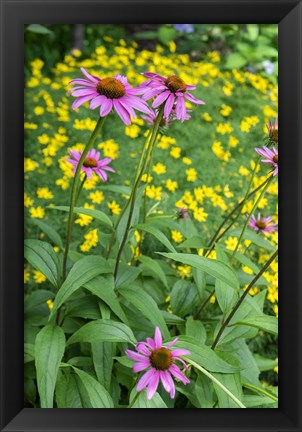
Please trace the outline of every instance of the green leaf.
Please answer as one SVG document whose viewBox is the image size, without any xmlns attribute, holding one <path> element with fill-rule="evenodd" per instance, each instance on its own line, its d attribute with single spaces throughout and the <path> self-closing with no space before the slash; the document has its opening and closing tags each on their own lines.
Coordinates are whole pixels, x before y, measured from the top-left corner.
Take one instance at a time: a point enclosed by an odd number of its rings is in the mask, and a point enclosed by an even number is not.
<svg viewBox="0 0 302 432">
<path fill-rule="evenodd" d="M 29 31 L 33 33 L 42 34 L 52 34 L 53 32 L 46 27 L 42 25 L 38 24 L 29 24 L 31 25 L 27 26 L 26 30 Z"/>
<path fill-rule="evenodd" d="M 191 316 L 187 319 L 186 324 L 186 335 L 194 339 L 202 344 L 204 344 L 206 340 L 207 337 L 206 330 L 202 322 L 198 320 L 194 320 L 192 316 Z"/>
<path fill-rule="evenodd" d="M 260 371 L 264 371 L 273 370 L 277 365 L 278 364 L 276 360 L 263 357 L 258 354 L 253 354 L 254 358 Z"/>
<path fill-rule="evenodd" d="M 117 193 L 130 196 L 131 192 L 131 188 L 129 186 L 119 185 L 111 185 L 103 184 L 100 186 L 96 187 L 96 189 L 97 189 L 114 192 Z"/>
<path fill-rule="evenodd" d="M 81 389 L 77 382 L 77 378 L 74 374 L 68 373 L 64 373 L 60 371 L 59 372 L 56 385 L 56 402 L 58 408 L 84 408 L 83 404 L 83 400 L 86 396 L 87 398 L 86 391 L 84 395 L 81 393 Z"/>
<path fill-rule="evenodd" d="M 158 37 L 158 32 L 156 31 L 146 31 L 142 32 L 136 32 L 134 35 L 136 39 L 148 40 L 149 39 L 157 39 Z"/>
<path fill-rule="evenodd" d="M 247 26 L 247 30 L 249 38 L 251 41 L 255 41 L 258 37 L 259 33 L 259 26 L 256 24 L 248 24 Z"/>
<path fill-rule="evenodd" d="M 106 214 L 99 210 L 89 209 L 88 209 L 84 207 L 74 207 L 74 213 L 81 214 L 82 214 L 93 217 L 94 218 L 103 224 L 111 228 L 112 228 L 112 224 L 111 220 Z M 53 210 L 57 210 L 65 212 L 69 212 L 69 206 L 50 206 L 52 207 L 48 207 L 48 209 Z"/>
<path fill-rule="evenodd" d="M 164 319 L 156 303 L 152 297 L 138 287 L 134 288 L 127 287 L 119 288 L 119 291 L 126 300 L 133 305 L 150 321 L 156 326 L 159 326 L 162 332 L 164 338 L 169 338 L 170 334 Z"/>
<path fill-rule="evenodd" d="M 59 326 L 47 325 L 37 334 L 35 344 L 35 364 L 37 375 L 37 382 L 40 399 L 41 408 L 53 408 L 53 398 L 57 375 L 60 363 L 64 353 L 65 345 L 65 336 L 63 331 Z"/>
<path fill-rule="evenodd" d="M 111 310 L 115 313 L 118 318 L 126 324 L 129 322 L 122 308 L 121 307 L 114 290 L 114 279 L 112 275 L 108 275 L 104 277 L 103 276 L 99 276 L 91 280 L 84 285 L 84 287 L 99 298 L 109 306 Z"/>
<path fill-rule="evenodd" d="M 174 285 L 170 294 L 171 298 L 170 301 L 173 313 L 182 317 L 192 312 L 193 309 L 197 306 L 198 302 L 198 295 L 197 290 L 194 284 L 187 280 L 178 280 Z"/>
<path fill-rule="evenodd" d="M 232 308 L 235 304 L 239 297 L 239 291 L 234 289 L 224 282 L 216 278 L 215 285 L 215 294 L 220 308 L 224 315 L 228 313 Z M 229 265 L 229 260 L 222 248 L 217 245 L 216 248 L 217 255 L 217 259 L 223 262 L 227 265 Z"/>
<path fill-rule="evenodd" d="M 92 343 L 91 346 L 92 355 L 94 367 L 97 376 L 98 382 L 102 384 L 108 392 L 110 390 L 113 362 L 113 358 L 115 354 L 116 349 L 114 344 L 110 342 L 101 342 L 99 343 Z"/>
<path fill-rule="evenodd" d="M 155 393 L 151 400 L 147 400 L 146 390 L 142 390 L 144 391 L 141 391 L 138 397 L 131 408 L 167 408 L 166 404 L 164 402 L 158 393 Z M 130 403 L 132 402 L 137 393 L 134 387 L 131 393 L 130 398 Z"/>
<path fill-rule="evenodd" d="M 130 284 L 136 280 L 137 278 L 141 273 L 141 269 L 140 269 L 136 267 L 130 266 L 125 263 L 120 263 L 119 270 L 115 282 L 115 287 L 117 288 L 121 286 Z"/>
<path fill-rule="evenodd" d="M 171 253 L 167 253 L 157 252 L 157 253 L 175 261 L 182 262 L 180 263 L 186 264 L 201 270 L 222 281 L 232 288 L 239 289 L 239 283 L 237 279 L 236 275 L 232 268 L 222 262 L 208 258 L 191 254 Z"/>
<path fill-rule="evenodd" d="M 30 220 L 39 227 L 49 238 L 53 243 L 63 249 L 63 242 L 60 236 L 57 232 L 56 230 L 55 230 L 49 225 L 43 221 L 35 218 Z"/>
<path fill-rule="evenodd" d="M 177 31 L 172 27 L 161 26 L 158 31 L 158 35 L 159 39 L 162 43 L 166 45 L 171 41 L 175 39 L 177 35 Z"/>
<path fill-rule="evenodd" d="M 138 258 L 140 262 L 142 262 L 144 266 L 145 266 L 152 271 L 151 272 L 161 280 L 166 288 L 168 287 L 168 284 L 166 276 L 159 263 L 155 260 L 147 256 L 141 255 Z"/>
<path fill-rule="evenodd" d="M 86 390 L 89 397 L 92 408 L 114 408 L 114 404 L 110 395 L 107 391 L 97 380 L 87 373 L 73 366 L 73 369 L 81 381 L 83 385 Z"/>
<path fill-rule="evenodd" d="M 136 200 L 132 215 L 131 222 L 131 227 L 135 226 L 138 222 L 140 213 L 141 203 L 143 192 L 145 188 L 145 184 L 144 186 L 139 187 L 136 196 Z M 118 226 L 116 230 L 116 238 L 118 243 L 120 243 L 124 235 L 127 224 L 128 219 L 130 210 L 130 204 L 128 200 L 128 205 L 126 210 L 122 217 Z"/>
<path fill-rule="evenodd" d="M 215 373 L 214 375 L 217 380 L 221 383 L 234 395 L 242 402 L 243 396 L 242 388 L 240 380 L 240 376 L 239 373 L 233 374 L 221 374 Z M 215 391 L 217 395 L 218 399 L 218 408 L 238 408 L 238 405 L 220 388 L 217 384 L 213 383 Z"/>
<path fill-rule="evenodd" d="M 26 260 L 36 269 L 43 273 L 48 280 L 53 285 L 58 289 L 58 281 L 60 273 L 60 264 L 58 255 L 54 252 L 53 248 L 49 243 L 38 240 L 33 240 L 29 239 L 24 241 L 24 255 Z"/>
<path fill-rule="evenodd" d="M 76 262 L 71 269 L 66 278 L 64 282 L 61 286 L 55 298 L 54 305 L 50 315 L 50 319 L 53 317 L 59 307 L 78 289 L 97 276 L 103 273 L 108 273 L 112 270 L 108 265 L 107 261 L 100 257 L 96 256 L 86 256 Z"/>
<path fill-rule="evenodd" d="M 136 229 L 144 231 L 152 235 L 163 244 L 166 248 L 172 252 L 176 252 L 175 248 L 173 246 L 166 236 L 158 229 L 154 227 L 149 224 L 140 224 L 135 226 Z"/>
<path fill-rule="evenodd" d="M 83 326 L 68 339 L 67 344 L 68 345 L 79 342 L 88 342 L 92 343 L 103 342 L 128 342 L 132 344 L 136 344 L 136 340 L 131 329 L 124 324 L 111 320 L 103 320 L 99 319 L 88 323 Z"/>
<path fill-rule="evenodd" d="M 270 251 L 274 250 L 274 246 L 267 240 L 259 235 L 255 232 L 249 229 L 247 230 L 246 230 L 242 238 L 242 239 L 246 239 L 249 240 L 256 245 Z M 241 233 L 241 229 L 239 228 L 235 228 L 237 229 L 232 230 L 229 232 L 229 236 L 234 237 L 239 237 Z"/>
<path fill-rule="evenodd" d="M 254 395 L 247 394 L 243 396 L 243 401 L 244 405 L 248 408 L 278 408 L 278 406 L 277 402 L 275 402 L 270 398 L 266 396 Z"/>
<path fill-rule="evenodd" d="M 46 304 L 47 300 L 55 298 L 54 297 L 54 293 L 50 291 L 40 289 L 35 291 L 30 294 L 25 296 L 24 305 L 24 314 L 28 314 L 37 307 L 43 304 Z"/>
<path fill-rule="evenodd" d="M 238 371 L 238 368 L 231 365 L 225 361 L 220 358 L 210 347 L 200 343 L 191 337 L 181 335 L 178 342 L 173 346 L 176 347 L 186 349 L 192 353 L 186 357 L 191 359 L 201 366 L 208 370 L 212 372 L 229 373 L 233 373 Z"/>
<path fill-rule="evenodd" d="M 177 248 L 192 248 L 197 249 L 204 248 L 205 245 L 200 236 L 194 236 L 190 238 L 189 238 L 177 246 Z"/>
<path fill-rule="evenodd" d="M 28 363 L 29 362 L 34 361 L 35 357 L 35 348 L 34 344 L 26 343 L 24 343 L 24 363 Z"/>
<path fill-rule="evenodd" d="M 273 334 L 276 335 L 278 334 L 278 320 L 276 317 L 267 315 L 257 315 L 253 316 L 249 316 L 248 318 L 234 323 L 234 325 L 245 325 L 257 328 Z"/>
<path fill-rule="evenodd" d="M 226 59 L 225 68 L 230 69 L 238 69 L 246 65 L 247 63 L 247 59 L 240 54 L 238 53 L 230 53 L 227 57 Z"/>
<path fill-rule="evenodd" d="M 89 295 L 85 295 L 80 297 L 79 297 L 72 301 L 68 306 L 66 312 L 66 316 L 77 317 L 88 319 L 100 319 L 100 311 L 98 305 L 98 300 L 95 296 Z"/>
</svg>

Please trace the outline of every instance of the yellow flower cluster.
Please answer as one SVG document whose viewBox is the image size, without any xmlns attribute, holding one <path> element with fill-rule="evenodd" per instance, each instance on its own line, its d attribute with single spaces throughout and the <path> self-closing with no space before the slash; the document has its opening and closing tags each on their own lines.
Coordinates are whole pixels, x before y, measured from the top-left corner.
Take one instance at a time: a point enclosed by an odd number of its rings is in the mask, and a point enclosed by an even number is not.
<svg viewBox="0 0 302 432">
<path fill-rule="evenodd" d="M 93 230 L 88 231 L 88 233 L 84 235 L 84 237 L 85 241 L 80 245 L 80 248 L 82 252 L 89 252 L 92 247 L 96 247 L 98 243 L 98 231 L 97 229 L 93 229 Z"/>
</svg>

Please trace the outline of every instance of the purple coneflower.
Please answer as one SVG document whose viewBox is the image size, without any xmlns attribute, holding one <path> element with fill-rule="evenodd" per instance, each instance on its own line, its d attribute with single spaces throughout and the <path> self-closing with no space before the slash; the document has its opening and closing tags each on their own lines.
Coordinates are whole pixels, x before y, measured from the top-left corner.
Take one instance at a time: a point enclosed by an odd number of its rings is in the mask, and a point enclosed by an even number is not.
<svg viewBox="0 0 302 432">
<path fill-rule="evenodd" d="M 268 133 L 270 138 L 273 142 L 278 143 L 278 117 L 276 117 L 274 124 L 273 124 L 270 119 L 269 122 L 267 125 Z"/>
<path fill-rule="evenodd" d="M 271 151 L 267 146 L 263 146 L 263 148 L 255 148 L 255 151 L 260 155 L 266 159 L 264 159 L 260 160 L 264 163 L 267 163 L 272 165 L 274 170 L 273 169 L 273 174 L 275 177 L 278 173 L 278 151 L 274 146 Z"/>
<path fill-rule="evenodd" d="M 100 107 L 100 117 L 103 117 L 109 114 L 113 107 L 121 119 L 126 125 L 130 125 L 131 121 L 130 117 L 137 118 L 134 109 L 149 114 L 149 108 L 144 100 L 136 96 L 143 93 L 142 88 L 132 88 L 129 84 L 126 77 L 120 75 L 116 75 L 113 77 L 100 78 L 90 74 L 83 68 L 81 68 L 82 73 L 88 79 L 75 79 L 70 82 L 70 84 L 78 86 L 72 88 L 68 93 L 77 98 L 73 103 L 72 108 L 75 109 L 90 100 L 90 108 L 93 109 Z"/>
<path fill-rule="evenodd" d="M 140 342 L 135 346 L 138 353 L 130 350 L 125 351 L 128 357 L 135 361 L 132 368 L 135 373 L 148 369 L 148 371 L 144 373 L 138 382 L 136 389 L 139 392 L 146 388 L 147 388 L 147 399 L 150 400 L 154 395 L 157 390 L 160 380 L 164 388 L 170 395 L 171 399 L 175 397 L 175 385 L 172 376 L 184 384 L 188 384 L 190 381 L 181 371 L 179 367 L 175 363 L 175 361 L 180 361 L 186 370 L 188 369 L 186 364 L 179 356 L 191 354 L 190 352 L 184 349 L 169 350 L 177 342 L 178 338 L 174 339 L 165 348 L 162 343 L 162 337 L 160 329 L 156 326 L 154 338 L 147 338 L 145 342 Z"/>
<path fill-rule="evenodd" d="M 171 113 L 173 108 L 175 108 L 175 115 L 177 119 L 183 121 L 187 119 L 187 113 L 185 103 L 185 99 L 195 104 L 205 104 L 205 102 L 194 97 L 188 90 L 194 90 L 196 86 L 187 84 L 180 78 L 174 75 L 172 75 L 166 78 L 153 72 L 146 72 L 142 74 L 149 79 L 139 87 L 145 90 L 143 94 L 143 99 L 148 100 L 152 98 L 155 98 L 151 107 L 156 108 L 165 103 L 164 112 L 164 118 L 168 118 Z"/>
<path fill-rule="evenodd" d="M 252 216 L 248 224 L 248 225 L 256 231 L 266 232 L 267 233 L 271 233 L 276 231 L 278 225 L 274 223 L 271 223 L 273 219 L 271 216 L 265 218 L 261 218 L 261 216 L 259 212 L 258 215 L 257 219 L 253 214 Z"/>
<path fill-rule="evenodd" d="M 115 172 L 115 170 L 107 165 L 113 160 L 109 158 L 100 159 L 100 152 L 92 148 L 87 154 L 86 158 L 84 160 L 81 170 L 84 171 L 88 178 L 91 179 L 94 171 L 103 181 L 107 181 L 107 175 L 106 171 Z M 65 159 L 74 166 L 73 173 L 74 175 L 78 165 L 82 152 L 78 152 L 74 150 L 70 150 L 69 153 L 72 159 Z"/>
</svg>

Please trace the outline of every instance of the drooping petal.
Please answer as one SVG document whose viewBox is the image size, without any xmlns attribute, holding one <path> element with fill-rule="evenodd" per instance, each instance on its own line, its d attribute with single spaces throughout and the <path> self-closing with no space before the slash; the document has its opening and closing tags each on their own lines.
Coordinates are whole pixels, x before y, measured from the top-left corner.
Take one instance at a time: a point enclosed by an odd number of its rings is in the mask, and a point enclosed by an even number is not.
<svg viewBox="0 0 302 432">
<path fill-rule="evenodd" d="M 151 363 L 146 361 L 147 362 L 144 362 L 134 363 L 132 367 L 133 372 L 136 373 L 140 372 L 146 369 L 151 366 Z"/>
<path fill-rule="evenodd" d="M 130 116 L 128 112 L 119 102 L 119 100 L 115 99 L 113 101 L 113 105 L 117 113 L 123 122 L 128 126 L 132 123 L 131 122 Z"/>
<path fill-rule="evenodd" d="M 205 104 L 205 102 L 201 100 L 197 99 L 192 95 L 190 93 L 186 92 L 185 95 L 186 98 L 190 101 L 195 104 Z"/>
<path fill-rule="evenodd" d="M 167 100 L 165 104 L 164 111 L 164 117 L 167 118 L 168 118 L 172 110 L 174 102 L 174 94 L 170 94 L 170 95 Z"/>
<path fill-rule="evenodd" d="M 89 179 L 92 179 L 93 170 L 89 167 L 84 167 L 83 170 L 86 174 Z"/>
<path fill-rule="evenodd" d="M 155 108 L 159 106 L 163 103 L 164 103 L 167 98 L 168 98 L 171 93 L 169 90 L 167 90 L 157 96 L 152 105 L 153 108 Z"/>
<path fill-rule="evenodd" d="M 171 389 L 170 382 L 167 377 L 168 374 L 170 376 L 168 372 L 166 371 L 161 371 L 159 372 L 161 381 L 165 390 L 169 393 Z"/>
<path fill-rule="evenodd" d="M 148 384 L 150 380 L 156 372 L 157 371 L 153 368 L 149 370 L 143 375 L 142 376 L 138 382 L 136 389 L 138 392 L 143 390 Z"/>
<path fill-rule="evenodd" d="M 76 109 L 86 102 L 92 99 L 93 95 L 90 95 L 86 96 L 80 97 L 74 101 L 72 105 L 72 109 Z"/>
<path fill-rule="evenodd" d="M 75 97 L 79 97 L 91 95 L 95 95 L 96 93 L 94 89 L 79 89 L 81 90 L 76 90 L 72 92 L 72 96 Z"/>
<path fill-rule="evenodd" d="M 106 99 L 102 104 L 100 110 L 100 116 L 103 117 L 109 114 L 112 109 L 113 105 L 113 103 L 111 99 L 106 98 Z"/>
<path fill-rule="evenodd" d="M 169 368 L 169 372 L 176 378 L 184 384 L 188 384 L 190 382 L 188 378 L 183 374 L 178 366 L 174 364 L 172 364 Z"/>
<path fill-rule="evenodd" d="M 98 107 L 103 103 L 104 103 L 107 98 L 103 95 L 98 95 L 100 96 L 97 96 L 93 99 L 92 100 L 90 104 L 90 108 L 93 109 L 97 108 Z"/>
<path fill-rule="evenodd" d="M 147 389 L 147 399 L 150 400 L 151 400 L 155 393 L 158 387 L 159 381 L 159 371 L 156 371 L 151 377 L 148 384 Z"/>
<path fill-rule="evenodd" d="M 108 179 L 106 172 L 101 169 L 99 169 L 96 171 L 97 173 L 104 182 L 107 181 L 107 177 Z"/>
</svg>

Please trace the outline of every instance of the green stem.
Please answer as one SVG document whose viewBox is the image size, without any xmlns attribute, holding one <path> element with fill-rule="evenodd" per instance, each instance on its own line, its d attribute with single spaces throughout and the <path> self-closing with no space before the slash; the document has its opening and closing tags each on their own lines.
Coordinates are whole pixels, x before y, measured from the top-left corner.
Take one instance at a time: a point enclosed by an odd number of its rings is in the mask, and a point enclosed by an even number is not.
<svg viewBox="0 0 302 432">
<path fill-rule="evenodd" d="M 127 199 L 127 201 L 122 211 L 119 216 L 112 232 L 109 244 L 108 250 L 106 255 L 106 259 L 108 259 L 112 250 L 112 249 L 114 242 L 117 229 L 130 203 L 130 201 L 131 195 L 128 201 Z M 135 183 L 141 170 L 142 163 L 146 153 L 146 149 L 148 148 L 149 138 L 149 134 L 148 134 L 145 145 L 140 158 L 136 172 L 134 182 Z"/>
<path fill-rule="evenodd" d="M 141 392 L 137 392 L 129 405 L 128 408 L 132 408 L 139 396 Z"/>
<path fill-rule="evenodd" d="M 211 291 L 209 295 L 201 305 L 200 307 L 194 316 L 194 320 L 195 319 L 199 316 L 201 312 L 209 301 L 210 301 L 211 297 L 215 294 L 215 289 Z"/>
<path fill-rule="evenodd" d="M 241 241 L 243 237 L 247 227 L 250 219 L 257 207 L 265 192 L 269 186 L 273 178 L 273 176 L 271 176 L 267 182 L 265 186 L 262 190 L 259 196 L 255 202 L 245 221 L 244 225 L 237 243 L 232 255 L 231 258 L 233 258 L 239 247 Z"/>
<path fill-rule="evenodd" d="M 118 270 L 120 258 L 128 236 L 128 232 L 131 224 L 136 197 L 137 190 L 141 180 L 141 178 L 144 173 L 154 145 L 156 140 L 161 120 L 162 120 L 164 108 L 164 103 L 159 110 L 158 115 L 154 124 L 151 137 L 149 143 L 146 153 L 146 156 L 142 165 L 140 172 L 139 172 L 133 187 L 130 198 L 130 205 L 129 214 L 124 233 L 117 255 L 115 268 L 114 273 L 114 277 L 116 278 Z"/>
<path fill-rule="evenodd" d="M 263 389 L 248 383 L 243 382 L 242 385 L 242 386 L 251 390 L 258 393 L 265 395 L 270 398 L 276 402 L 278 402 L 278 397 L 275 396 L 268 392 Z"/>
<path fill-rule="evenodd" d="M 228 227 L 220 234 L 219 234 L 221 230 L 228 220 L 230 220 L 235 213 L 242 208 L 245 202 L 245 199 L 242 199 L 230 213 L 226 216 L 217 229 L 214 234 L 209 243 L 207 248 L 204 251 L 204 256 L 206 252 L 207 253 L 207 257 L 215 247 L 215 242 L 217 242 L 233 225 L 240 215 L 240 212 L 236 217 L 236 218 L 232 220 Z M 247 195 L 246 199 L 248 199 L 252 196 L 259 190 L 260 190 L 268 180 L 268 178 Z"/>
<path fill-rule="evenodd" d="M 87 177 L 86 173 L 85 176 L 84 176 L 82 181 L 78 189 L 77 195 L 76 198 L 75 205 L 77 204 L 81 193 L 84 185 L 87 178 Z"/>
<path fill-rule="evenodd" d="M 63 282 L 66 278 L 67 266 L 67 261 L 70 244 L 72 234 L 74 214 L 73 213 L 77 197 L 78 183 L 79 183 L 81 170 L 83 163 L 88 153 L 95 141 L 98 133 L 102 127 L 106 118 L 107 117 L 100 117 L 92 134 L 84 150 L 78 163 L 76 171 L 74 177 L 71 192 L 70 205 L 68 222 L 66 244 L 63 262 Z"/>
<path fill-rule="evenodd" d="M 278 255 L 278 248 L 274 253 L 259 272 L 253 279 L 250 283 L 247 288 L 237 302 L 228 316 L 223 323 L 211 347 L 214 350 L 217 345 L 222 334 L 225 329 L 228 325 L 238 309 L 248 294 L 250 290 L 253 286 L 258 280 Z"/>
<path fill-rule="evenodd" d="M 198 364 L 194 362 L 194 361 L 187 357 L 183 357 L 184 360 L 189 363 L 204 374 L 225 392 L 240 408 L 246 408 L 240 400 L 232 393 L 218 380 L 210 373 L 208 371 Z"/>
</svg>

